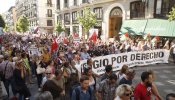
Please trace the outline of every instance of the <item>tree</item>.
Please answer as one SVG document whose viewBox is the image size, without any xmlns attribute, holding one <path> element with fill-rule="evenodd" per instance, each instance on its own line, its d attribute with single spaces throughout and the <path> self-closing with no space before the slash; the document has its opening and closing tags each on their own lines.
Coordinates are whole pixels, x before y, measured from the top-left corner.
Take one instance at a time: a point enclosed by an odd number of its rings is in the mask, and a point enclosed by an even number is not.
<svg viewBox="0 0 175 100">
<path fill-rule="evenodd" d="M 9 25 L 8 27 L 6 23 L 4 30 L 6 32 L 10 31 L 9 30 Z"/>
<path fill-rule="evenodd" d="M 56 31 L 59 33 L 62 33 L 60 32 L 65 31 L 62 27 L 60 23 L 58 21 L 58 23 L 55 30 Z"/>
<path fill-rule="evenodd" d="M 97 15 L 93 12 L 89 9 L 91 8 L 84 8 L 82 17 L 80 13 L 79 12 L 79 16 L 77 18 L 80 24 L 83 26 L 85 34 L 83 33 L 84 38 L 86 33 L 87 37 L 89 37 L 89 32 L 88 32 L 91 27 L 95 25 L 96 25 L 97 22 L 96 17 Z"/>
<path fill-rule="evenodd" d="M 25 32 L 29 30 L 29 22 L 27 18 L 28 17 L 22 16 L 18 19 L 16 26 L 17 31 L 20 32 Z"/>
<path fill-rule="evenodd" d="M 5 22 L 2 16 L 0 14 L 0 27 L 5 28 Z"/>
<path fill-rule="evenodd" d="M 169 13 L 169 15 L 167 15 L 170 21 L 174 20 L 175 18 L 175 7 L 172 7 L 172 9 Z"/>
</svg>

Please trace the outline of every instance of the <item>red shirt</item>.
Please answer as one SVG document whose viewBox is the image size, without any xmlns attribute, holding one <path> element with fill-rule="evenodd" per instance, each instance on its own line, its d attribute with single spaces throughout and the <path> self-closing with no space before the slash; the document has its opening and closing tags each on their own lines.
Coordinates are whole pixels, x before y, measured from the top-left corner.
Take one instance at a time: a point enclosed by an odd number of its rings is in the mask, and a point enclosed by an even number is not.
<svg viewBox="0 0 175 100">
<path fill-rule="evenodd" d="M 149 87 L 144 86 L 143 84 L 139 83 L 136 87 L 134 91 L 134 97 L 135 99 L 133 100 L 151 100 L 151 88 Z"/>
</svg>

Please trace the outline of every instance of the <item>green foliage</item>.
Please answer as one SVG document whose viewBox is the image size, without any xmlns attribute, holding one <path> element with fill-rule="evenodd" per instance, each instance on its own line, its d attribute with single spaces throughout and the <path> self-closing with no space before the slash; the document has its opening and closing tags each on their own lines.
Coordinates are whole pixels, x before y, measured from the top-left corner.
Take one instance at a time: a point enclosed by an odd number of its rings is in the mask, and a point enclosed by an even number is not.
<svg viewBox="0 0 175 100">
<path fill-rule="evenodd" d="M 9 30 L 9 25 L 8 27 L 6 23 L 4 30 L 3 28 L 3 30 L 6 32 L 10 31 Z"/>
<path fill-rule="evenodd" d="M 16 26 L 17 31 L 20 32 L 25 32 L 29 30 L 29 22 L 27 18 L 28 17 L 22 16 L 18 19 Z"/>
<path fill-rule="evenodd" d="M 65 31 L 62 27 L 60 23 L 58 23 L 55 30 L 56 31 L 59 33 L 62 33 L 60 32 Z"/>
<path fill-rule="evenodd" d="M 82 16 L 79 12 L 79 16 L 77 18 L 80 24 L 83 26 L 85 33 L 87 33 L 92 26 L 96 25 L 97 22 L 96 17 L 97 15 L 93 12 L 89 9 L 91 8 L 85 8 L 84 7 L 83 14 Z M 89 35 L 88 33 L 87 35 Z"/>
<path fill-rule="evenodd" d="M 172 7 L 172 9 L 169 13 L 169 15 L 167 15 L 169 19 L 169 21 L 171 21 L 175 19 L 175 7 Z"/>
<path fill-rule="evenodd" d="M 5 28 L 5 22 L 2 16 L 0 14 L 0 27 Z"/>
</svg>

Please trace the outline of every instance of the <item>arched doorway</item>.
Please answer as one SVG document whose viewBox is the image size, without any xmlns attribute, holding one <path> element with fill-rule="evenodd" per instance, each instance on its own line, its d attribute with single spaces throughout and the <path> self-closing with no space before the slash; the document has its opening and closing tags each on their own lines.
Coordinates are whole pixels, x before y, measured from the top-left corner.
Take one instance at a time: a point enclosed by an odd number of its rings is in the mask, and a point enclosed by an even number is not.
<svg viewBox="0 0 175 100">
<path fill-rule="evenodd" d="M 120 30 L 122 23 L 122 17 L 123 13 L 121 8 L 119 7 L 114 7 L 111 11 L 109 17 L 109 35 L 108 33 L 109 36 L 107 37 L 112 38 L 115 36 L 117 37 L 115 38 L 119 38 L 118 34 Z"/>
</svg>

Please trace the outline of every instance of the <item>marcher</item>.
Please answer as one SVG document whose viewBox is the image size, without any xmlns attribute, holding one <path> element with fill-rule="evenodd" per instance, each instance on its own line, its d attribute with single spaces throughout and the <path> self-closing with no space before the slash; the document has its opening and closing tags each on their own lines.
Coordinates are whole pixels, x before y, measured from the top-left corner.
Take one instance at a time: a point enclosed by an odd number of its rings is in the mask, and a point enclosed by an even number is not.
<svg viewBox="0 0 175 100">
<path fill-rule="evenodd" d="M 107 65 L 105 68 L 105 74 L 101 77 L 101 81 L 102 81 L 109 78 L 109 76 L 113 73 L 112 70 L 112 65 Z"/>
<path fill-rule="evenodd" d="M 14 64 L 9 60 L 9 56 L 8 55 L 4 55 L 4 60 L 0 65 L 0 71 L 3 72 L 3 76 L 1 80 L 4 82 L 5 87 L 8 94 L 9 97 L 9 86 L 11 85 L 13 93 L 15 96 L 14 85 L 13 72 L 15 68 Z"/>
<path fill-rule="evenodd" d="M 126 72 L 125 76 L 119 81 L 119 85 L 123 84 L 127 84 L 131 86 L 132 84 L 132 80 L 133 80 L 136 73 L 135 74 L 135 70 L 132 69 L 128 69 Z"/>
<path fill-rule="evenodd" d="M 16 63 L 16 67 L 13 73 L 14 76 L 15 90 L 18 94 L 19 92 L 19 100 L 30 99 L 28 98 L 32 95 L 31 94 L 27 86 L 26 87 L 26 83 L 25 78 L 27 73 L 25 67 L 25 66 L 22 60 L 20 60 L 20 61 Z"/>
<path fill-rule="evenodd" d="M 153 78 L 152 74 L 146 71 L 147 72 L 143 72 L 141 75 L 141 81 L 136 87 L 134 91 L 134 99 L 137 100 L 151 100 L 152 90 L 152 86 Z"/>
<path fill-rule="evenodd" d="M 89 86 L 89 78 L 86 76 L 82 76 L 80 79 L 81 86 L 79 86 L 73 90 L 73 91 L 72 95 L 71 100 L 94 100 L 92 96 L 93 91 L 92 90 Z"/>
<path fill-rule="evenodd" d="M 170 93 L 166 95 L 166 100 L 175 100 L 175 93 Z"/>
<path fill-rule="evenodd" d="M 111 74 L 108 79 L 106 79 L 99 83 L 97 87 L 98 95 L 98 99 L 101 100 L 114 100 L 115 96 L 115 89 L 116 89 L 118 85 L 117 84 L 117 76 L 115 74 Z"/>
<path fill-rule="evenodd" d="M 130 100 L 132 94 L 132 90 L 131 86 L 126 84 L 123 84 L 119 86 L 116 90 L 116 95 L 117 97 L 113 100 Z"/>
</svg>

